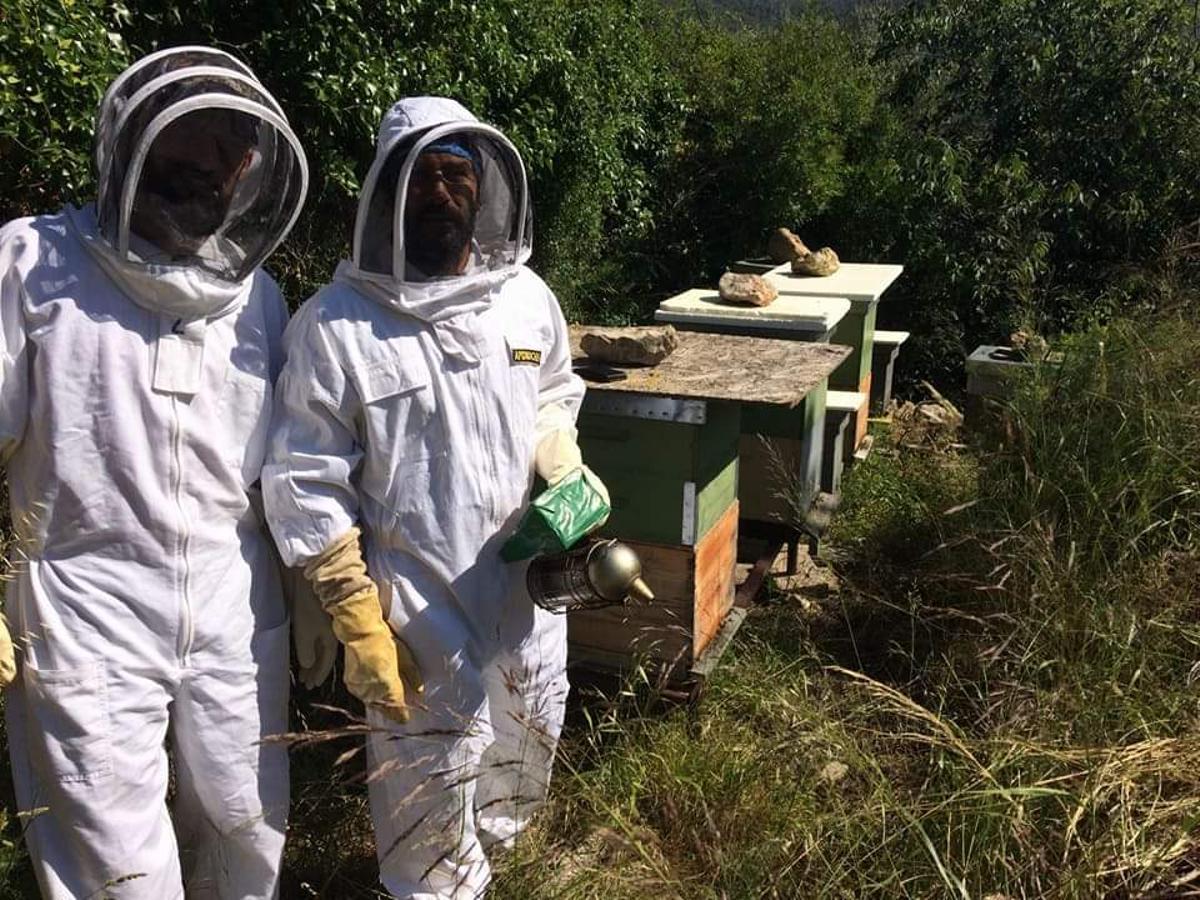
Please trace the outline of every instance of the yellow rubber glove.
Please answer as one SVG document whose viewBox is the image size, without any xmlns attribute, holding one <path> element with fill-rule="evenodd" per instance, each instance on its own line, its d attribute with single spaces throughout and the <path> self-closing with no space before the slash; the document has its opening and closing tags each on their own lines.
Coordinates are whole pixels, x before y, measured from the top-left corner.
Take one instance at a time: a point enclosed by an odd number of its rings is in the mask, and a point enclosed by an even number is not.
<svg viewBox="0 0 1200 900">
<path fill-rule="evenodd" d="M 14 648 L 10 633 L 5 618 L 0 614 L 0 688 L 6 687 L 14 681 L 16 676 L 16 668 Z"/>
<path fill-rule="evenodd" d="M 300 568 L 284 568 L 282 574 L 285 594 L 291 611 L 293 644 L 295 648 L 300 680 L 307 688 L 313 689 L 325 682 L 332 670 L 337 655 L 338 641 L 333 632 L 331 617 L 322 607 L 311 585 Z"/>
<path fill-rule="evenodd" d="M 423 685 L 419 670 L 407 646 L 394 635 L 385 620 L 377 587 L 368 575 L 359 544 L 359 529 L 353 528 L 305 566 L 304 572 L 324 610 L 331 615 L 333 632 L 345 648 L 344 681 L 350 693 L 399 723 L 407 721 L 409 714 L 405 687 L 421 694 Z"/>
<path fill-rule="evenodd" d="M 581 470 L 589 485 L 600 494 L 606 505 L 611 506 L 609 494 L 605 485 L 582 461 L 581 451 L 575 439 L 574 430 L 556 429 L 545 434 L 538 443 L 535 452 L 535 469 L 551 488 L 568 475 Z"/>
</svg>

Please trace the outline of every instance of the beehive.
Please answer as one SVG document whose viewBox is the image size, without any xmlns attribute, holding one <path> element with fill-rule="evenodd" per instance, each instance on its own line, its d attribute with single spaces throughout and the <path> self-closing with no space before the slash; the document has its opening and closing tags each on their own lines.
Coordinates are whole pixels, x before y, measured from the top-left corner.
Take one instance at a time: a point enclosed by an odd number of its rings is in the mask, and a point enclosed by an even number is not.
<svg viewBox="0 0 1200 900">
<path fill-rule="evenodd" d="M 599 475 L 609 490 L 613 510 L 606 530 L 624 540 L 691 546 L 707 532 L 737 498 L 737 452 L 739 432 L 739 412 L 735 404 L 708 402 L 702 420 L 653 420 L 630 414 L 592 412 L 596 404 L 586 405 L 577 422 L 580 446 L 589 466 Z"/>
<path fill-rule="evenodd" d="M 781 294 L 774 302 L 762 307 L 727 304 L 721 300 L 718 291 L 710 289 L 692 289 L 664 300 L 656 310 L 655 320 L 683 330 L 820 342 L 830 341 L 838 325 L 852 308 L 849 300 L 833 296 L 811 299 Z"/>
<path fill-rule="evenodd" d="M 642 660 L 682 678 L 730 620 L 738 535 L 742 412 L 746 404 L 774 405 L 790 413 L 844 356 L 847 350 L 816 344 L 702 333 L 680 333 L 677 350 L 654 369 L 625 367 L 625 381 L 590 385 L 578 422 L 579 440 L 584 459 L 608 487 L 613 509 L 603 534 L 628 542 L 642 558 L 644 578 L 656 595 L 654 604 L 572 613 L 569 619 L 570 663 L 609 670 L 627 670 Z M 577 351 L 582 328 L 571 329 Z"/>
<path fill-rule="evenodd" d="M 642 561 L 644 579 L 656 595 L 653 604 L 577 611 L 569 615 L 568 627 L 572 663 L 615 671 L 625 671 L 642 662 L 654 670 L 683 677 L 717 634 L 733 603 L 737 537 L 738 505 L 734 501 L 693 546 L 669 545 L 627 540 Z"/>
<path fill-rule="evenodd" d="M 824 403 L 828 366 L 817 380 L 806 385 L 807 392 L 796 406 L 748 402 L 742 404 L 742 433 L 739 443 L 740 472 L 739 496 L 743 520 L 770 523 L 794 523 L 800 521 L 820 488 L 824 434 Z M 790 340 L 841 343 L 836 336 L 843 333 L 847 344 L 856 335 L 861 323 L 846 331 L 843 324 L 852 307 L 851 301 L 831 295 L 817 298 L 783 293 L 767 307 L 732 306 L 721 302 L 716 291 L 695 289 L 665 300 L 656 311 L 656 319 L 682 328 L 727 334 L 752 334 Z"/>
<path fill-rule="evenodd" d="M 901 265 L 850 263 L 843 263 L 834 274 L 823 277 L 794 275 L 787 264 L 777 267 L 765 277 L 780 291 L 780 298 L 844 298 L 850 302 L 850 309 L 833 331 L 831 342 L 851 347 L 852 354 L 829 378 L 830 389 L 860 392 L 869 398 L 871 392 L 873 345 L 878 303 L 883 294 L 903 271 Z M 868 414 L 868 402 L 856 414 L 854 447 L 858 446 L 866 435 Z"/>
<path fill-rule="evenodd" d="M 769 522 L 793 522 L 801 519 L 821 488 L 821 477 L 827 388 L 823 381 L 811 390 L 795 409 L 748 402 L 743 408 L 739 455 L 742 477 L 739 495 L 742 516 L 749 520 Z"/>
</svg>

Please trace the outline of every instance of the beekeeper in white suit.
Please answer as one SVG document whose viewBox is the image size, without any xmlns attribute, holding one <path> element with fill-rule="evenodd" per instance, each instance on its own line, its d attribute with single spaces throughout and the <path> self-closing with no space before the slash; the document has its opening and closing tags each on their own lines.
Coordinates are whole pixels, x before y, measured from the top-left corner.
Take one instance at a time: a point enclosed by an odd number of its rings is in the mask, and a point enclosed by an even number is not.
<svg viewBox="0 0 1200 900">
<path fill-rule="evenodd" d="M 30 814 L 26 838 L 44 897 L 261 898 L 276 896 L 288 803 L 287 753 L 278 745 L 259 742 L 286 729 L 287 619 L 279 577 L 254 499 L 271 413 L 273 377 L 282 363 L 281 335 L 288 313 L 275 284 L 259 267 L 288 231 L 302 206 L 307 180 L 305 157 L 275 100 L 243 63 L 213 48 L 172 48 L 141 60 L 115 80 L 98 109 L 94 164 L 98 175 L 97 202 L 0 228 L 0 443 L 7 474 L 17 543 L 16 576 L 6 592 L 6 616 L 16 645 L 15 679 L 5 697 L 10 747 L 19 807 Z M 174 825 L 167 809 L 167 735 L 175 754 L 177 798 Z M 0 642 L 0 677 L 13 680 L 14 661 L 10 642 Z"/>
<path fill-rule="evenodd" d="M 386 115 L 360 201 L 351 261 L 340 264 L 332 283 L 304 304 L 285 336 L 288 360 L 278 385 L 273 442 L 263 476 L 267 516 L 286 563 L 303 564 L 346 649 L 346 684 L 368 705 L 370 793 L 382 884 L 394 897 L 476 897 L 489 882 L 487 847 L 510 842 L 545 796 L 567 690 L 565 621 L 533 606 L 522 584 L 523 568 L 502 563 L 498 551 L 526 508 L 536 469 L 551 484 L 582 468 L 573 425 L 585 387 L 573 372 L 566 324 L 553 293 L 525 264 L 531 251 L 531 220 L 524 165 L 510 141 L 450 99 L 416 98 L 400 101 Z"/>
</svg>

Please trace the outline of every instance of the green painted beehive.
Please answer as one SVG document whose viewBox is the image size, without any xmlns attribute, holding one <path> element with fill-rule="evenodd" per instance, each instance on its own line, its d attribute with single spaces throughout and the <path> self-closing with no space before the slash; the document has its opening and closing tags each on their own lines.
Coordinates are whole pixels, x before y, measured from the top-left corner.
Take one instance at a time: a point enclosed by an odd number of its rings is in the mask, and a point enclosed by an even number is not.
<svg viewBox="0 0 1200 900">
<path fill-rule="evenodd" d="M 755 403 L 743 404 L 739 449 L 741 480 L 739 495 L 742 518 L 757 521 L 790 523 L 799 519 L 820 491 L 823 441 L 827 387 L 822 383 L 810 391 L 799 405 L 793 408 Z"/>
<path fill-rule="evenodd" d="M 737 497 L 740 417 L 737 403 L 707 401 L 703 424 L 657 420 L 589 411 L 587 401 L 578 419 L 579 443 L 585 460 L 608 487 L 613 510 L 604 532 L 629 540 L 692 546 L 712 528 Z"/>
<path fill-rule="evenodd" d="M 877 303 L 873 301 L 852 300 L 850 311 L 835 328 L 830 342 L 852 347 L 852 353 L 831 375 L 829 381 L 831 387 L 837 389 L 869 392 L 872 371 L 871 367 L 877 308 Z"/>
<path fill-rule="evenodd" d="M 853 347 L 853 354 L 829 377 L 830 388 L 870 393 L 872 351 L 877 305 L 884 292 L 890 287 L 903 271 L 903 266 L 887 264 L 843 263 L 832 275 L 821 277 L 806 276 L 792 273 L 789 266 L 780 266 L 764 277 L 780 291 L 781 296 L 805 296 L 814 298 L 841 297 L 850 301 L 850 310 L 835 330 L 830 342 Z"/>
</svg>

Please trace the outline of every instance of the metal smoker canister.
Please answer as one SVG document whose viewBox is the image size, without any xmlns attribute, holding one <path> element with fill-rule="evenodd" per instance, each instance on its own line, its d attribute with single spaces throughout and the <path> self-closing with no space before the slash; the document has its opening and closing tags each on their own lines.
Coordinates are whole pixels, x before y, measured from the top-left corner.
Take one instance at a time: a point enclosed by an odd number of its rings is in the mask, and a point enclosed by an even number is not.
<svg viewBox="0 0 1200 900">
<path fill-rule="evenodd" d="M 562 613 L 574 610 L 623 604 L 632 598 L 648 603 L 655 597 L 641 577 L 641 563 L 635 552 L 629 547 L 614 539 L 584 543 L 562 554 L 536 558 L 527 570 L 527 585 L 531 597 L 536 604 L 551 612 Z"/>
</svg>

